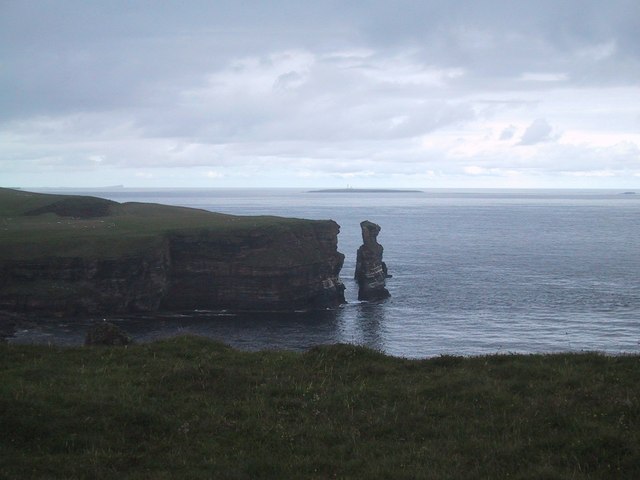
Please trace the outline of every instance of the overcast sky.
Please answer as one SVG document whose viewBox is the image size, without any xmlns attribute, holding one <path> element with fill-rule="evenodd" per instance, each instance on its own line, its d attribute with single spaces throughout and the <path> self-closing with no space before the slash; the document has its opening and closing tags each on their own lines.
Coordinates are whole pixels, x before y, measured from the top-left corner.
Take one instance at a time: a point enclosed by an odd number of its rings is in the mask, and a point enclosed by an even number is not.
<svg viewBox="0 0 640 480">
<path fill-rule="evenodd" d="M 640 187 L 640 0 L 323 1 L 67 1 L 0 0 L 0 185 L 30 187 L 57 186 L 93 187 L 106 185 L 200 187 L 560 187 L 631 188 Z"/>
</svg>

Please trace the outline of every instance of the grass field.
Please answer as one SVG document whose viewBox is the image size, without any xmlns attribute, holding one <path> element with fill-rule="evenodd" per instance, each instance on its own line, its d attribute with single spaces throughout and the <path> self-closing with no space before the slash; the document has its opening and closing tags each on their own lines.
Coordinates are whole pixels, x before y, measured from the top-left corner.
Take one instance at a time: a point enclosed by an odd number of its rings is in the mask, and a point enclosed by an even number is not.
<svg viewBox="0 0 640 480">
<path fill-rule="evenodd" d="M 0 345 L 0 478 L 172 479 L 177 478 L 342 478 L 439 479 L 496 478 L 537 479 L 640 478 L 640 356 L 609 357 L 596 354 L 510 355 L 464 358 L 446 356 L 424 360 L 395 359 L 364 348 L 345 345 L 321 346 L 304 353 L 282 352 L 241 352 L 203 338 L 181 337 L 156 343 L 119 348 L 70 348 Z"/>
</svg>

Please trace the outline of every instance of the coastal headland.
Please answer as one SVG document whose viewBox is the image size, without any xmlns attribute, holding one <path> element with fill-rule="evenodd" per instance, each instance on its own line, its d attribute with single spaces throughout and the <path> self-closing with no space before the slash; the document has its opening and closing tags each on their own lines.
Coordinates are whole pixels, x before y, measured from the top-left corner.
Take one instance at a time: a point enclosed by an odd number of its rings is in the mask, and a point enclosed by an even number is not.
<svg viewBox="0 0 640 480">
<path fill-rule="evenodd" d="M 41 194 L 0 188 L 0 310 L 21 313 L 45 313 L 58 316 L 103 313 L 144 312 L 199 309 L 274 310 L 321 308 L 334 306 L 344 302 L 344 287 L 338 277 L 345 257 L 337 249 L 338 224 L 330 220 L 311 220 L 266 216 L 241 217 L 188 208 L 144 203 L 119 203 L 95 197 Z"/>
</svg>

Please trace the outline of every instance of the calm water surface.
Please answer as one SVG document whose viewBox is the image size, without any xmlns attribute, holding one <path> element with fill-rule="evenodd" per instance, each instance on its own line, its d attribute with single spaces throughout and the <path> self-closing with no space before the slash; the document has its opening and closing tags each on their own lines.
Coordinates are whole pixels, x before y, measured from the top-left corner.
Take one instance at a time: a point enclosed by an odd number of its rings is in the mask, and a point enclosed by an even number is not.
<svg viewBox="0 0 640 480">
<path fill-rule="evenodd" d="M 342 273 L 348 304 L 335 310 L 306 313 L 277 313 L 185 312 L 179 315 L 143 316 L 113 319 L 140 342 L 183 333 L 205 335 L 244 349 L 305 349 L 318 344 L 346 342 L 366 345 L 396 356 L 425 357 L 442 354 L 474 355 L 501 352 L 546 352 L 596 350 L 611 353 L 640 352 L 640 196 L 617 191 L 429 190 L 422 193 L 312 193 L 302 190 L 119 190 L 86 192 L 118 201 L 141 201 L 180 205 L 239 215 L 274 215 L 336 220 L 341 226 L 338 249 L 347 256 Z M 383 227 L 378 239 L 385 249 L 384 258 L 393 277 L 387 282 L 392 298 L 379 304 L 359 303 L 353 276 L 356 250 L 361 243 L 359 223 L 367 218 Z M 81 344 L 90 319 L 72 322 L 44 321 L 24 327 L 12 341 Z"/>
</svg>

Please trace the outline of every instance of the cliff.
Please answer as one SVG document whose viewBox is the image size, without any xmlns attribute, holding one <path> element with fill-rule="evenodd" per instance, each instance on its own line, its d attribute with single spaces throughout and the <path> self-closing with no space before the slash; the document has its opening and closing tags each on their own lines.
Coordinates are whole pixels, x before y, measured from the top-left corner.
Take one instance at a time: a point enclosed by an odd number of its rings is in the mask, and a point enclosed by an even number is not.
<svg viewBox="0 0 640 480">
<path fill-rule="evenodd" d="M 220 235 L 209 231 L 193 234 L 176 233 L 169 236 L 169 256 L 171 260 L 171 272 L 166 294 L 160 306 L 169 309 L 210 308 L 246 309 L 294 309 L 319 308 L 344 303 L 344 287 L 338 277 L 345 257 L 337 251 L 337 235 L 340 227 L 333 221 L 321 222 L 299 222 L 295 226 L 263 228 L 252 230 L 240 235 Z"/>
<path fill-rule="evenodd" d="M 345 257 L 337 249 L 338 225 L 332 221 L 316 221 L 275 217 L 238 217 L 199 210 L 150 204 L 130 203 L 121 204 L 91 197 L 47 195 L 4 189 L 0 189 L 0 310 L 25 313 L 37 312 L 62 316 L 193 309 L 278 310 L 331 307 L 344 302 L 344 287 L 338 277 Z"/>
</svg>

